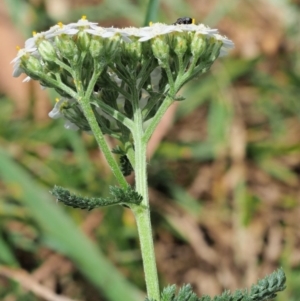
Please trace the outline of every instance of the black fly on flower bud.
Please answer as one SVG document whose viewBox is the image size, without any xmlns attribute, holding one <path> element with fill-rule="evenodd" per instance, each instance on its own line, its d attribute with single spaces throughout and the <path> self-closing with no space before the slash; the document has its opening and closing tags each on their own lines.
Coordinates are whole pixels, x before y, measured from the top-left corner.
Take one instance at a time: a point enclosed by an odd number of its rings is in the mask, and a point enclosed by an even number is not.
<svg viewBox="0 0 300 301">
<path fill-rule="evenodd" d="M 195 23 L 195 19 L 188 17 L 180 17 L 182 18 L 178 18 L 172 25 L 185 24 L 193 24 Z"/>
</svg>

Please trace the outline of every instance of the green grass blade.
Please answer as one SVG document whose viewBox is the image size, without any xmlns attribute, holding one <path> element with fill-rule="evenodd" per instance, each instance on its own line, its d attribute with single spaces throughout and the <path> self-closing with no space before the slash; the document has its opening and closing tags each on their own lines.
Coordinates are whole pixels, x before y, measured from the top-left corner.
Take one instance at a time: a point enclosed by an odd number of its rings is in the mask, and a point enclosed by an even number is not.
<svg viewBox="0 0 300 301">
<path fill-rule="evenodd" d="M 77 226 L 54 200 L 47 191 L 33 180 L 30 174 L 15 162 L 7 153 L 0 149 L 0 175 L 5 184 L 13 187 L 32 215 L 32 216 L 38 223 L 43 230 L 46 237 L 53 241 L 69 258 L 73 260 L 80 271 L 111 301 L 135 301 L 144 299 L 142 293 L 127 281 L 120 273 L 105 257 Z"/>
<path fill-rule="evenodd" d="M 144 26 L 148 26 L 149 24 L 149 22 L 157 22 L 158 11 L 159 7 L 159 0 L 149 0 L 148 6 L 147 8 L 146 17 L 144 22 Z"/>
<path fill-rule="evenodd" d="M 18 263 L 13 253 L 10 249 L 10 248 L 4 240 L 1 233 L 0 234 L 0 262 L 1 264 L 5 264 L 16 267 L 17 265 L 18 267 Z"/>
</svg>

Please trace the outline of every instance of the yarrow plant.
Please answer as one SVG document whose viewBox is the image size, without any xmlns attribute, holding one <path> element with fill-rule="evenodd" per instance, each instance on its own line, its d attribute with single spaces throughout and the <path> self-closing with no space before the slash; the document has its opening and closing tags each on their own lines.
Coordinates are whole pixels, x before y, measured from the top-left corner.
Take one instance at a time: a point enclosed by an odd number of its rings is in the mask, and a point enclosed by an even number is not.
<svg viewBox="0 0 300 301">
<path fill-rule="evenodd" d="M 65 128 L 89 132 L 93 134 L 111 169 L 118 182 L 119 187 L 111 187 L 111 196 L 107 198 L 88 198 L 75 195 L 64 188 L 57 186 L 51 192 L 60 201 L 67 205 L 83 209 L 92 209 L 98 207 L 118 204 L 125 205 L 133 211 L 137 224 L 143 261 L 148 300 L 158 301 L 185 300 L 200 300 L 191 290 L 190 286 L 184 286 L 176 297 L 174 286 L 168 287 L 160 294 L 156 267 L 150 218 L 146 165 L 146 146 L 156 127 L 166 111 L 172 103 L 184 99 L 177 96 L 178 91 L 189 81 L 206 72 L 217 58 L 224 55 L 234 46 L 233 42 L 218 33 L 218 30 L 207 27 L 202 24 L 176 24 L 169 25 L 157 23 L 141 28 L 103 28 L 83 17 L 78 22 L 66 25 L 59 23 L 45 32 L 35 33 L 25 44 L 25 48 L 19 50 L 17 57 L 12 61 L 14 65 L 13 76 L 17 77 L 24 72 L 27 76 L 24 81 L 38 80 L 43 88 L 54 88 L 61 97 L 56 103 L 49 115 L 53 119 L 61 118 L 65 119 Z M 264 296 L 273 296 L 279 290 L 283 290 L 285 278 L 283 273 L 280 269 L 272 279 L 277 279 Z M 119 146 L 111 151 L 107 145 L 104 135 L 109 135 L 119 141 Z M 239 298 L 248 295 L 244 292 L 236 295 L 225 294 L 223 300 L 255 300 Z M 135 187 L 130 187 L 125 178 L 134 170 L 135 175 Z M 115 160 L 115 155 L 119 155 L 119 161 Z M 260 291 L 267 289 L 265 284 Z"/>
</svg>

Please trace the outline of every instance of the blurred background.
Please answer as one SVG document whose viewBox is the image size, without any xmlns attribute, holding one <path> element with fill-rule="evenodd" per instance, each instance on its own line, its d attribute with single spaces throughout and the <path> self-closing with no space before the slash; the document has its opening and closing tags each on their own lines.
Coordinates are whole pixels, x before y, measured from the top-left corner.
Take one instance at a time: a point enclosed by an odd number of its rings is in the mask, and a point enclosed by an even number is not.
<svg viewBox="0 0 300 301">
<path fill-rule="evenodd" d="M 151 1 L 131 0 L 114 1 L 104 0 L 1 0 L 0 5 L 0 123 L 0 299 L 6 301 L 72 300 L 105 301 L 124 300 L 125 292 L 137 296 L 132 301 L 143 300 L 144 279 L 135 222 L 130 211 L 125 208 L 114 207 L 90 212 L 62 207 L 48 192 L 56 183 L 83 195 L 104 196 L 108 195 L 108 186 L 116 184 L 92 137 L 86 134 L 64 130 L 62 120 L 53 121 L 47 116 L 54 104 L 55 94 L 48 90 L 42 91 L 37 82 L 22 83 L 23 78 L 12 78 L 12 67 L 9 63 L 16 55 L 16 45 L 22 46 L 34 31 L 46 30 L 57 22 L 75 22 L 83 15 L 105 27 L 143 26 L 147 20 L 174 23 L 178 17 L 189 16 L 218 30 L 236 43 L 235 49 L 226 57 L 217 60 L 208 73 L 185 86 L 180 95 L 187 98 L 171 107 L 149 144 L 149 181 L 156 254 L 161 285 L 191 283 L 197 294 L 215 295 L 225 290 L 249 287 L 259 279 L 281 266 L 287 274 L 287 289 L 275 299 L 292 301 L 300 299 L 300 26 L 300 1 L 275 0 L 208 0 L 171 0 Z M 106 282 L 108 275 L 115 280 Z"/>
</svg>

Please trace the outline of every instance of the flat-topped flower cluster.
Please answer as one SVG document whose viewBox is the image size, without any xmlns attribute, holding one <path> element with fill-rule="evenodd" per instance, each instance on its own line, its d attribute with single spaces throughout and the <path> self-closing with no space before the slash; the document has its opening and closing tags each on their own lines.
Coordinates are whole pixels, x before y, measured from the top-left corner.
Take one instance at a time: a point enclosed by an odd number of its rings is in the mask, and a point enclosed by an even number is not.
<svg viewBox="0 0 300 301">
<path fill-rule="evenodd" d="M 99 26 L 84 17 L 77 22 L 66 25 L 59 23 L 44 32 L 36 33 L 25 42 L 25 47 L 19 50 L 17 57 L 12 61 L 14 65 L 13 76 L 17 77 L 23 73 L 28 74 L 24 81 L 32 79 L 39 81 L 42 87 L 52 87 L 64 98 L 59 101 L 50 116 L 55 117 L 62 115 L 68 120 L 67 127 L 90 130 L 81 108 L 80 101 L 84 96 L 88 96 L 99 124 L 103 131 L 108 134 L 115 135 L 122 130 L 121 122 L 126 118 L 133 119 L 134 112 L 138 108 L 142 110 L 143 122 L 153 117 L 165 98 L 171 96 L 174 100 L 179 89 L 187 82 L 196 76 L 207 71 L 215 60 L 234 46 L 233 42 L 218 33 L 218 29 L 212 29 L 202 24 L 184 24 L 168 25 L 160 23 L 155 23 L 147 27 L 107 28 Z"/>
<path fill-rule="evenodd" d="M 155 23 L 150 25 L 152 26 L 137 28 L 133 27 L 121 28 L 116 28 L 112 27 L 108 28 L 98 26 L 98 23 L 90 22 L 84 16 L 76 23 L 72 23 L 65 25 L 60 22 L 52 27 L 48 30 L 40 33 L 34 33 L 32 37 L 26 40 L 24 48 L 20 49 L 16 58 L 12 60 L 14 67 L 13 76 L 16 77 L 25 71 L 20 67 L 22 57 L 29 53 L 37 54 L 36 53 L 40 41 L 44 39 L 52 41 L 56 36 L 65 35 L 74 36 L 80 31 L 104 38 L 110 38 L 116 35 L 120 36 L 124 42 L 131 42 L 137 39 L 140 42 L 147 41 L 156 37 L 172 33 L 193 32 L 197 35 L 205 35 L 222 42 L 222 46 L 220 50 L 220 56 L 227 54 L 228 50 L 234 47 L 234 43 L 225 37 L 220 35 L 217 29 L 212 29 L 202 24 L 197 25 L 195 24 L 191 24 L 169 25 L 161 23 Z"/>
</svg>

